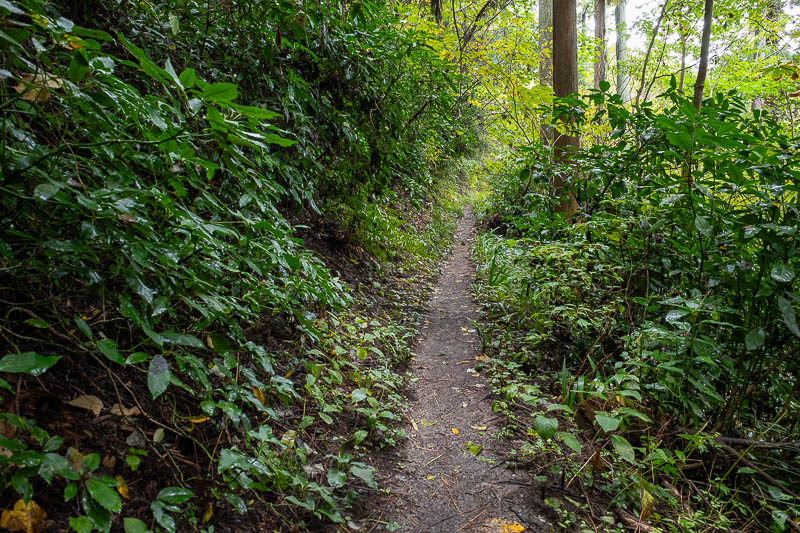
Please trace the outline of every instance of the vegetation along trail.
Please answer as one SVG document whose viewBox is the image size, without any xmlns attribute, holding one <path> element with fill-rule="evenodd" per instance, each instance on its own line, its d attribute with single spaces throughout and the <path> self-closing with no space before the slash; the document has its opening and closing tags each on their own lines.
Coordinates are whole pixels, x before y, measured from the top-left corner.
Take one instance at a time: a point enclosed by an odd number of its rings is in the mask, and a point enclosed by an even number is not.
<svg viewBox="0 0 800 533">
<path fill-rule="evenodd" d="M 399 524 L 402 531 L 482 531 L 523 530 L 520 521 L 533 524 L 543 523 L 529 507 L 530 492 L 525 489 L 522 476 L 504 467 L 502 442 L 495 437 L 501 428 L 498 418 L 491 410 L 490 389 L 483 376 L 473 368 L 487 356 L 481 355 L 480 340 L 473 325 L 479 314 L 470 292 L 475 275 L 470 256 L 473 234 L 474 216 L 469 208 L 458 224 L 452 253 L 443 267 L 443 272 L 430 305 L 429 323 L 424 327 L 415 347 L 411 367 L 415 380 L 410 386 L 411 401 L 406 414 L 406 427 L 409 437 L 390 463 L 384 466 L 391 491 L 384 518 L 390 523 Z"/>
</svg>

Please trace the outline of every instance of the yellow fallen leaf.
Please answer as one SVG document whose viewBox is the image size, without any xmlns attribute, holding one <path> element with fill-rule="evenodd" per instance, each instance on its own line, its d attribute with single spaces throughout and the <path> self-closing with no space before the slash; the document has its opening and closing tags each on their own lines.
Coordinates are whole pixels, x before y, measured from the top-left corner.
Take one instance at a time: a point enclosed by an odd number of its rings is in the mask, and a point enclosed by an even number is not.
<svg viewBox="0 0 800 533">
<path fill-rule="evenodd" d="M 97 397 L 93 395 L 81 395 L 66 403 L 72 406 L 90 411 L 96 416 L 98 416 L 104 407 L 103 402 Z"/>
<path fill-rule="evenodd" d="M 482 355 L 478 355 L 480 356 L 475 356 L 474 359 L 478 361 L 488 361 L 490 358 L 488 356 Z"/>
<path fill-rule="evenodd" d="M 491 518 L 493 519 L 488 519 L 484 522 L 482 530 L 487 533 L 521 533 L 525 531 L 524 526 L 514 521 L 514 522 L 499 518 Z"/>
<path fill-rule="evenodd" d="M 425 478 L 428 480 L 432 480 L 435 479 L 436 476 L 434 475 L 429 475 Z"/>
<path fill-rule="evenodd" d="M 487 430 L 487 426 L 480 426 L 474 425 L 469 427 L 472 429 L 478 431 L 483 431 Z"/>
<path fill-rule="evenodd" d="M 202 416 L 189 417 L 187 420 L 191 422 L 191 423 L 198 424 L 206 421 L 209 420 L 209 416 L 205 416 L 201 415 Z"/>
<path fill-rule="evenodd" d="M 645 489 L 641 487 L 641 512 L 639 517 L 640 521 L 645 522 L 648 518 L 652 512 L 654 505 L 655 501 L 653 496 Z"/>
<path fill-rule="evenodd" d="M 4 528 L 12 532 L 38 533 L 41 522 L 47 518 L 47 514 L 32 500 L 26 504 L 21 498 L 15 504 L 12 510 L 3 510 L 0 520 L 0 527 Z"/>
<path fill-rule="evenodd" d="M 206 508 L 202 517 L 202 523 L 206 523 L 210 520 L 213 515 L 213 507 L 211 503 L 208 503 L 207 507 Z"/>
<path fill-rule="evenodd" d="M 295 443 L 295 439 L 297 435 L 297 432 L 293 430 L 289 430 L 284 432 L 280 440 L 285 446 L 289 447 L 293 447 Z"/>
<path fill-rule="evenodd" d="M 129 488 L 127 484 L 121 475 L 115 475 L 114 478 L 117 482 L 117 490 L 122 497 L 129 500 Z"/>
<path fill-rule="evenodd" d="M 459 365 L 466 364 L 472 362 L 469 360 L 463 360 L 465 361 L 461 361 L 455 364 Z"/>
<path fill-rule="evenodd" d="M 453 427 L 451 430 L 454 435 L 458 435 L 460 432 L 457 428 Z"/>
</svg>

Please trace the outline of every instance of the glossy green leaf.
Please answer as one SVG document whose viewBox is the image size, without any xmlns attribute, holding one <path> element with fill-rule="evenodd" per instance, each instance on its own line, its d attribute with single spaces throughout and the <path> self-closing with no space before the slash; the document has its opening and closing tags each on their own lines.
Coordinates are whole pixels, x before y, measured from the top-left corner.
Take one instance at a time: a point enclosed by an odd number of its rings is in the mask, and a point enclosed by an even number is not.
<svg viewBox="0 0 800 533">
<path fill-rule="evenodd" d="M 86 483 L 86 487 L 93 499 L 110 512 L 119 513 L 121 510 L 122 503 L 119 495 L 115 489 L 98 480 L 90 479 Z"/>
<path fill-rule="evenodd" d="M 170 382 L 171 374 L 168 363 L 165 358 L 159 355 L 154 357 L 151 361 L 149 366 L 147 382 L 151 394 L 154 399 L 158 397 L 165 392 Z"/>
<path fill-rule="evenodd" d="M 26 352 L 24 353 L 15 353 L 9 354 L 0 359 L 0 372 L 15 373 L 23 373 L 38 376 L 42 374 L 58 362 L 62 356 L 46 356 L 33 352 Z"/>
</svg>

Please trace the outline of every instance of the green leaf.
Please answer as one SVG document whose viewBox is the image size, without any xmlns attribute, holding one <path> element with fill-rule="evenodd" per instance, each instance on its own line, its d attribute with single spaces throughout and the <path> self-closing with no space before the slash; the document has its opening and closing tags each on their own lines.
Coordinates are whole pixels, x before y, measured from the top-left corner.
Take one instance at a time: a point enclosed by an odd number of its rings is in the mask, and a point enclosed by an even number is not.
<svg viewBox="0 0 800 533">
<path fill-rule="evenodd" d="M 64 502 L 68 501 L 74 498 L 77 494 L 78 489 L 78 485 L 73 482 L 69 482 L 66 486 L 64 490 Z"/>
<path fill-rule="evenodd" d="M 96 502 L 109 511 L 115 513 L 120 513 L 122 504 L 120 497 L 116 490 L 102 482 L 94 479 L 89 479 L 86 485 L 89 493 Z"/>
<path fill-rule="evenodd" d="M 41 329 L 48 329 L 52 325 L 43 320 L 35 318 L 29 318 L 24 321 L 25 324 Z"/>
<path fill-rule="evenodd" d="M 205 88 L 202 93 L 202 98 L 207 101 L 214 102 L 228 102 L 237 98 L 238 94 L 238 89 L 236 85 L 231 83 L 221 83 L 212 83 Z"/>
<path fill-rule="evenodd" d="M 611 416 L 606 413 L 601 412 L 597 412 L 595 415 L 595 419 L 597 423 L 601 426 L 604 432 L 608 433 L 615 430 L 619 427 L 621 420 L 615 417 Z"/>
<path fill-rule="evenodd" d="M 196 81 L 196 77 L 195 70 L 190 68 L 183 71 L 179 76 L 179 80 L 181 84 L 185 89 L 189 89 L 194 86 Z"/>
<path fill-rule="evenodd" d="M 339 488 L 345 485 L 346 479 L 346 473 L 335 469 L 332 469 L 327 472 L 327 480 L 329 485 L 334 488 Z"/>
<path fill-rule="evenodd" d="M 0 7 L 1 7 L 9 11 L 10 13 L 18 15 L 23 15 L 26 13 L 7 0 L 0 0 Z"/>
<path fill-rule="evenodd" d="M 171 343 L 181 345 L 199 348 L 205 348 L 205 346 L 200 339 L 195 336 L 190 334 L 186 334 L 170 332 L 164 332 L 160 334 L 166 341 Z"/>
<path fill-rule="evenodd" d="M 89 340 L 93 340 L 93 334 L 88 324 L 81 318 L 75 317 L 74 321 L 76 325 L 84 334 Z"/>
<path fill-rule="evenodd" d="M 275 144 L 284 147 L 288 147 L 294 145 L 297 141 L 292 140 L 281 137 L 276 134 L 266 134 L 264 137 L 264 141 L 268 143 Z"/>
<path fill-rule="evenodd" d="M 170 533 L 174 533 L 176 529 L 176 525 L 173 517 L 166 513 L 163 503 L 159 501 L 153 501 L 150 506 L 154 517 L 158 523 Z"/>
<path fill-rule="evenodd" d="M 754 328 L 746 335 L 745 340 L 746 349 L 749 351 L 753 351 L 758 349 L 763 345 L 765 338 L 765 332 L 763 328 Z"/>
<path fill-rule="evenodd" d="M 168 504 L 179 504 L 184 503 L 194 497 L 194 493 L 187 489 L 180 487 L 168 487 L 161 490 L 156 499 Z"/>
<path fill-rule="evenodd" d="M 60 185 L 52 183 L 44 183 L 37 186 L 34 190 L 34 197 L 42 201 L 46 201 L 55 195 L 61 189 Z"/>
<path fill-rule="evenodd" d="M 146 533 L 148 529 L 147 525 L 142 521 L 138 519 L 129 517 L 125 517 L 123 521 L 124 527 L 124 533 Z"/>
<path fill-rule="evenodd" d="M 80 533 L 91 533 L 94 528 L 92 521 L 88 517 L 84 516 L 77 517 L 69 517 L 69 525 L 75 532 Z"/>
<path fill-rule="evenodd" d="M 713 227 L 706 218 L 699 215 L 697 215 L 694 222 L 695 226 L 699 233 L 706 237 L 710 237 L 713 232 Z"/>
<path fill-rule="evenodd" d="M 368 432 L 365 430 L 359 430 L 354 433 L 353 437 L 355 445 L 359 445 L 368 435 Z"/>
<path fill-rule="evenodd" d="M 363 388 L 357 388 L 352 391 L 351 396 L 353 403 L 358 403 L 364 400 L 367 396 L 367 390 Z"/>
<path fill-rule="evenodd" d="M 171 376 L 168 363 L 164 357 L 157 355 L 150 362 L 147 381 L 153 400 L 165 392 L 169 384 Z"/>
<path fill-rule="evenodd" d="M 558 420 L 553 418 L 546 417 L 538 414 L 534 420 L 534 428 L 540 437 L 546 440 L 550 439 L 557 430 L 558 428 Z"/>
<path fill-rule="evenodd" d="M 692 136 L 685 132 L 677 132 L 667 131 L 666 135 L 668 139 L 673 145 L 677 146 L 683 150 L 688 152 L 692 149 L 693 141 Z"/>
<path fill-rule="evenodd" d="M 231 104 L 231 107 L 236 111 L 246 116 L 262 120 L 268 120 L 282 116 L 279 113 L 259 107 L 235 104 Z"/>
<path fill-rule="evenodd" d="M 104 340 L 97 341 L 96 345 L 99 351 L 104 355 L 111 361 L 121 365 L 125 365 L 125 360 L 118 351 L 116 347 L 116 343 L 110 339 L 102 339 Z"/>
<path fill-rule="evenodd" d="M 791 282 L 794 279 L 795 275 L 793 268 L 783 263 L 776 263 L 772 268 L 770 272 L 771 277 L 775 280 L 780 282 L 787 283 Z"/>
<path fill-rule="evenodd" d="M 34 352 L 8 354 L 0 360 L 0 372 L 29 374 L 33 376 L 38 376 L 42 374 L 60 360 L 61 356 L 44 356 Z"/>
<path fill-rule="evenodd" d="M 377 489 L 377 485 L 374 480 L 374 471 L 375 469 L 362 463 L 353 463 L 350 468 L 350 473 L 355 476 L 361 479 L 369 488 Z"/>
<path fill-rule="evenodd" d="M 636 464 L 635 453 L 630 443 L 624 438 L 618 435 L 611 435 L 611 442 L 618 456 L 631 463 Z"/>
<path fill-rule="evenodd" d="M 128 455 L 125 460 L 129 467 L 130 467 L 131 471 L 136 471 L 140 465 L 141 461 L 140 457 L 133 455 Z"/>
<path fill-rule="evenodd" d="M 581 453 L 582 447 L 580 443 L 576 437 L 572 433 L 566 432 L 559 432 L 555 434 L 560 440 L 572 450 L 576 453 Z"/>
<path fill-rule="evenodd" d="M 800 328 L 797 323 L 794 309 L 791 303 L 783 297 L 778 297 L 778 307 L 781 312 L 783 320 L 788 329 L 797 336 L 800 337 Z"/>
</svg>

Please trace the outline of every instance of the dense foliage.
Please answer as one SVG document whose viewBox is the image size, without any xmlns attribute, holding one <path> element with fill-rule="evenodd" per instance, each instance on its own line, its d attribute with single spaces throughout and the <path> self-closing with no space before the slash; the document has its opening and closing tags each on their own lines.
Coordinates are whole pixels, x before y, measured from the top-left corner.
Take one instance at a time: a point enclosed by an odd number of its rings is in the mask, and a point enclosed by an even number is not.
<svg viewBox="0 0 800 533">
<path fill-rule="evenodd" d="M 477 249 L 484 298 L 492 302 L 488 317 L 506 327 L 486 334 L 503 355 L 504 395 L 540 410 L 535 427 L 548 428 L 546 411 L 562 410 L 589 437 L 599 432 L 591 450 L 605 449 L 618 460 L 613 473 L 597 476 L 604 469 L 596 461 L 586 482 L 618 499 L 647 507 L 648 497 L 677 506 L 680 498 L 668 488 L 693 483 L 701 486 L 687 500 L 704 511 L 692 516 L 668 511 L 660 525 L 676 531 L 709 525 L 760 524 L 756 529 L 783 529 L 797 512 L 797 443 L 800 424 L 797 308 L 799 259 L 797 198 L 800 175 L 800 141 L 763 111 L 750 109 L 749 103 L 733 92 L 706 100 L 699 111 L 676 89 L 675 81 L 656 105 L 625 107 L 618 96 L 599 91 L 558 102 L 556 109 L 604 134 L 565 165 L 550 164 L 546 149 L 533 147 L 492 177 L 493 192 L 485 206 L 495 230 L 483 235 Z M 571 223 L 553 215 L 547 184 L 555 172 L 571 172 L 571 185 L 584 209 Z M 545 401 L 543 384 L 530 380 L 544 367 L 553 370 L 551 385 L 561 394 L 555 403 Z M 581 449 L 573 433 L 560 434 L 567 447 Z M 733 443 L 752 445 L 739 453 L 728 445 Z"/>
<path fill-rule="evenodd" d="M 368 441 L 392 441 L 402 378 L 391 369 L 408 355 L 415 315 L 398 316 L 415 292 L 389 289 L 370 295 L 339 278 L 347 269 L 327 256 L 352 253 L 360 243 L 378 258 L 396 262 L 370 271 L 379 276 L 389 267 L 404 271 L 439 254 L 449 231 L 448 185 L 437 185 L 455 159 L 474 145 L 467 114 L 453 118 L 455 72 L 380 3 L 221 2 L 213 5 L 181 0 L 159 3 L 0 1 L 2 101 L 0 264 L 1 335 L 0 506 L 11 510 L 17 498 L 39 501 L 64 529 L 108 531 L 115 524 L 131 531 L 214 522 L 215 513 L 248 512 L 247 500 L 265 501 L 266 521 L 322 519 L 339 522 L 355 496 L 355 482 L 374 488 L 372 469 L 355 459 L 355 448 Z M 434 190 L 439 197 L 427 230 L 404 223 Z M 126 477 L 155 475 L 157 484 L 128 490 Z"/>
</svg>

